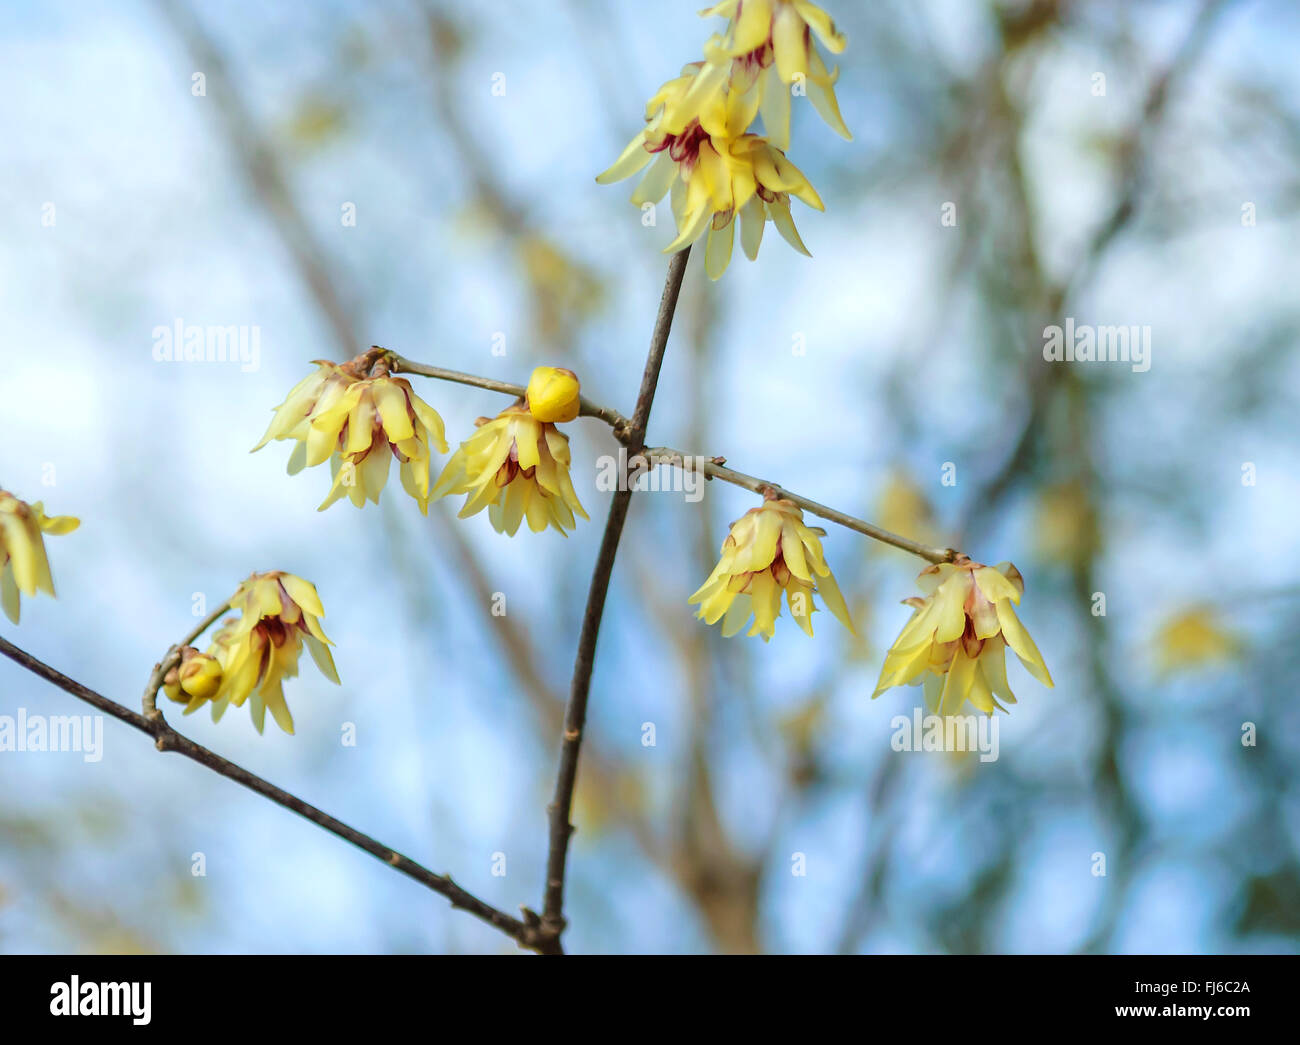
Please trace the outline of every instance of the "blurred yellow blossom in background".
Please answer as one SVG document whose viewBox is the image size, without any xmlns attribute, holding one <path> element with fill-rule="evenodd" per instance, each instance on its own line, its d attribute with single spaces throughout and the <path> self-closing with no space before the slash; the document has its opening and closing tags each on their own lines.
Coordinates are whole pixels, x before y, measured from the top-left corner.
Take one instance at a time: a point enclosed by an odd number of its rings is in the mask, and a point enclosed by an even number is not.
<svg viewBox="0 0 1300 1045">
<path fill-rule="evenodd" d="M 1161 624 L 1153 639 L 1157 673 L 1163 678 L 1230 661 L 1244 652 L 1245 644 L 1241 637 L 1226 628 L 1214 608 L 1207 605 L 1194 605 L 1174 613 Z"/>
<path fill-rule="evenodd" d="M 930 501 L 909 473 L 901 468 L 893 468 L 878 494 L 876 505 L 876 516 L 882 528 L 896 534 L 905 535 L 922 544 L 932 544 L 941 540 Z"/>
</svg>

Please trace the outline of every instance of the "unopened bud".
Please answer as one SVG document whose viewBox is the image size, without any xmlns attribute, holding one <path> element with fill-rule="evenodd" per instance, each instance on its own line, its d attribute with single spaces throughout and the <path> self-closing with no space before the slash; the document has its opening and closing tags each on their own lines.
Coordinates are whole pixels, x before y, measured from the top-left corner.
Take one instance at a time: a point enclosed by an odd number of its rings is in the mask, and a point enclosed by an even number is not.
<svg viewBox="0 0 1300 1045">
<path fill-rule="evenodd" d="M 192 699 L 207 700 L 215 696 L 221 684 L 223 673 L 221 665 L 217 659 L 209 654 L 200 652 L 188 646 L 182 653 L 182 663 L 176 671 L 178 688 L 184 694 L 179 697 L 173 696 L 167 689 L 168 696 L 175 700 L 183 700 L 188 703 Z"/>
<path fill-rule="evenodd" d="M 535 419 L 542 422 L 566 422 L 574 420 L 578 416 L 580 408 L 580 384 L 576 374 L 569 369 L 552 367 L 537 367 L 528 382 L 526 397 L 529 410 Z"/>
</svg>

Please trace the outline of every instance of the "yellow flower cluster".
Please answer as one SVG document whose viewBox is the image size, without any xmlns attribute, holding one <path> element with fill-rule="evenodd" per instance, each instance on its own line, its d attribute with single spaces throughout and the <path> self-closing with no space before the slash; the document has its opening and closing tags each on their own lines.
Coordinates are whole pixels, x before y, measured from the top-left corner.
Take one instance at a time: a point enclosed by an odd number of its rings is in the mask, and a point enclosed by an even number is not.
<svg viewBox="0 0 1300 1045">
<path fill-rule="evenodd" d="M 790 500 L 769 495 L 761 506 L 752 509 L 733 524 L 721 548 L 721 559 L 703 585 L 688 600 L 688 604 L 700 603 L 697 616 L 711 626 L 721 620 L 724 637 L 734 636 L 754 618 L 748 636 L 761 635 L 766 642 L 773 636 L 783 591 L 793 618 L 812 637 L 813 593 L 820 594 L 828 608 L 851 633 L 855 633 L 845 600 L 824 558 L 820 540 L 826 531 L 804 525 L 802 511 Z"/>
<path fill-rule="evenodd" d="M 893 686 L 922 683 L 930 710 L 943 715 L 956 715 L 968 698 L 979 711 L 1006 710 L 997 698 L 1016 703 L 1006 678 L 1005 649 L 1011 648 L 1034 677 L 1050 687 L 1054 685 L 1041 654 L 1013 610 L 1025 588 L 1018 569 L 1006 562 L 992 569 L 958 554 L 954 561 L 928 567 L 917 579 L 926 597 L 903 600 L 915 612 L 886 655 L 874 697 Z M 746 634 L 772 638 L 783 592 L 793 618 L 810 637 L 812 633 L 813 594 L 820 595 L 830 611 L 856 636 L 849 609 L 822 552 L 823 529 L 806 526 L 799 506 L 770 488 L 764 488 L 764 502 L 733 523 L 723 544 L 719 563 L 687 603 L 700 605 L 696 615 L 710 625 L 721 622 L 723 637 L 734 636 L 753 621 Z"/>
<path fill-rule="evenodd" d="M 525 517 L 534 532 L 551 526 L 565 534 L 576 527 L 575 516 L 588 519 L 570 478 L 569 439 L 555 425 L 576 419 L 581 409 L 580 382 L 570 369 L 540 366 L 533 371 L 524 396 L 493 419 L 479 418 L 477 431 L 455 451 L 435 484 L 430 485 L 430 446 L 445 454 L 449 450 L 441 417 L 416 395 L 404 378 L 391 376 L 392 354 L 376 347 L 345 364 L 316 361 L 317 371 L 296 385 L 278 408 L 256 452 L 272 440 L 289 439 L 298 442 L 289 462 L 289 474 L 330 460 L 335 479 L 321 510 L 346 495 L 360 508 L 368 498 L 376 503 L 387 480 L 391 456 L 400 461 L 402 484 L 427 515 L 429 502 L 451 494 L 470 494 L 459 516 L 464 518 L 487 507 L 494 528 L 513 536 Z"/>
<path fill-rule="evenodd" d="M 825 207 L 803 172 L 787 159 L 792 94 L 806 95 L 829 125 L 846 139 L 852 137 L 843 121 L 834 92 L 839 69 L 828 71 L 813 41 L 814 35 L 832 54 L 843 52 L 846 42 L 827 13 L 808 0 L 726 0 L 700 14 L 728 18 L 727 29 L 706 42 L 704 61 L 688 64 L 680 76 L 664 84 L 646 105 L 646 126 L 596 181 L 605 185 L 633 175 L 652 162 L 631 198 L 634 204 L 658 203 L 669 191 L 678 234 L 664 252 L 675 252 L 695 242 L 708 230 L 705 261 L 709 276 L 717 280 L 729 264 L 739 215 L 743 250 L 752 261 L 757 255 L 767 220 L 797 251 L 808 254 L 789 211 L 792 196 L 821 211 Z M 761 115 L 765 134 L 750 133 L 751 124 Z"/>
<path fill-rule="evenodd" d="M 282 570 L 252 575 L 241 584 L 230 600 L 231 609 L 240 610 L 240 617 L 225 619 L 205 654 L 191 648 L 183 649 L 181 663 L 164 677 L 164 691 L 171 700 L 186 704 L 185 715 L 210 702 L 214 722 L 220 719 L 229 705 L 240 706 L 249 701 L 252 721 L 261 734 L 267 709 L 284 733 L 294 733 L 293 721 L 283 694 L 282 680 L 298 676 L 298 660 L 304 643 L 323 676 L 338 685 L 339 679 L 320 620 L 325 613 L 314 585 Z"/>
<path fill-rule="evenodd" d="M 444 454 L 448 450 L 442 418 L 413 391 L 407 379 L 388 375 L 388 353 L 372 350 L 343 365 L 315 360 L 318 370 L 295 386 L 277 410 L 255 452 L 273 440 L 291 439 L 297 442 L 288 464 L 289 474 L 330 461 L 334 481 L 320 511 L 346 495 L 359 508 L 369 499 L 377 504 L 394 458 L 400 463 L 401 484 L 427 514 L 430 497 L 430 447 Z"/>
<path fill-rule="evenodd" d="M 32 597 L 40 590 L 54 597 L 55 591 L 44 544 L 43 534 L 63 535 L 74 531 L 79 525 L 79 520 L 70 516 L 47 517 L 42 502 L 27 504 L 4 490 L 0 490 L 0 602 L 7 617 L 16 625 L 20 621 L 20 593 Z"/>
<path fill-rule="evenodd" d="M 1010 562 L 991 568 L 959 555 L 954 562 L 931 565 L 918 576 L 918 583 L 926 597 L 904 600 L 914 611 L 887 654 L 874 697 L 893 686 L 923 683 L 928 707 L 937 714 L 956 715 L 967 699 L 980 711 L 1006 710 L 997 698 L 1013 703 L 1017 701 L 1007 682 L 1004 653 L 1009 646 L 1032 675 L 1049 688 L 1054 685 L 1043 658 L 1014 611 L 1024 589 L 1023 577 Z"/>
</svg>

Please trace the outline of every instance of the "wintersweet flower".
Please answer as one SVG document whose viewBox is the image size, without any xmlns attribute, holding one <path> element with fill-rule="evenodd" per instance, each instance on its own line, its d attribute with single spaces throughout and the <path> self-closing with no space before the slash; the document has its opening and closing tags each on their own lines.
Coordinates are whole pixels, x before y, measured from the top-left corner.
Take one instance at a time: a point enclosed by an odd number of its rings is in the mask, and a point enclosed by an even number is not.
<svg viewBox="0 0 1300 1045">
<path fill-rule="evenodd" d="M 430 447 L 443 454 L 449 450 L 442 418 L 414 392 L 407 379 L 381 376 L 357 382 L 328 410 L 315 412 L 310 420 L 311 432 L 295 453 L 301 453 L 307 467 L 331 457 L 334 482 L 321 511 L 346 494 L 355 506 L 361 507 L 367 498 L 377 504 L 388 478 L 390 462 L 395 458 L 399 463 L 402 486 L 426 515 L 430 498 Z M 337 446 L 337 457 L 330 451 Z"/>
<path fill-rule="evenodd" d="M 1032 675 L 1049 688 L 1054 684 L 1039 650 L 1013 611 L 1025 587 L 1020 573 L 1012 564 L 1003 562 L 992 568 L 959 555 L 955 562 L 932 565 L 919 574 L 918 584 L 927 597 L 903 600 L 915 610 L 887 654 L 873 698 L 893 686 L 923 682 L 927 704 L 934 713 L 956 715 L 968 698 L 978 710 L 991 714 L 995 707 L 1005 711 L 998 698 L 1013 704 L 1017 701 L 1008 684 L 1005 669 L 1005 650 L 1009 646 Z"/>
<path fill-rule="evenodd" d="M 276 408 L 272 419 L 261 441 L 254 447 L 252 452 L 259 450 L 272 440 L 292 439 L 304 442 L 310 433 L 309 418 L 317 409 L 326 410 L 338 401 L 349 387 L 365 375 L 356 369 L 357 359 L 348 364 L 338 364 L 324 360 L 314 360 L 317 370 L 294 386 L 282 404 Z M 291 474 L 302 467 L 299 461 L 295 469 L 291 462 Z"/>
<path fill-rule="evenodd" d="M 756 257 L 766 221 L 771 220 L 793 247 L 807 255 L 789 212 L 791 194 L 820 210 L 823 204 L 805 177 L 784 156 L 789 141 L 790 97 L 802 89 L 830 126 L 849 139 L 833 90 L 839 70 L 828 71 L 812 41 L 814 34 L 833 54 L 843 52 L 846 42 L 827 13 L 808 0 L 725 0 L 700 14 L 727 17 L 728 31 L 707 41 L 704 60 L 686 65 L 681 75 L 663 84 L 646 105 L 646 125 L 597 181 L 604 185 L 626 178 L 650 165 L 630 199 L 639 206 L 657 202 L 670 191 L 678 235 L 664 251 L 669 254 L 691 245 L 709 229 L 705 268 L 717 280 L 730 262 L 737 214 L 743 219 L 742 243 L 751 261 Z M 751 125 L 761 113 L 765 135 L 750 133 Z"/>
<path fill-rule="evenodd" d="M 513 537 L 525 517 L 531 530 L 538 533 L 550 525 L 563 534 L 576 527 L 575 515 L 589 519 L 573 488 L 569 470 L 571 458 L 567 437 L 550 421 L 540 419 L 527 404 L 535 401 L 543 417 L 562 416 L 576 410 L 577 378 L 570 389 L 547 368 L 538 368 L 530 381 L 528 396 L 503 410 L 495 419 L 478 418 L 476 432 L 455 451 L 431 492 L 434 499 L 453 494 L 468 493 L 458 517 L 466 518 L 487 507 L 493 528 Z"/>
<path fill-rule="evenodd" d="M 669 190 L 678 235 L 664 250 L 669 254 L 691 245 L 708 231 L 705 262 L 710 278 L 718 279 L 729 264 L 734 242 L 737 215 L 742 221 L 742 248 L 752 261 L 757 258 L 766 222 L 773 221 L 781 235 L 800 253 L 810 255 L 795 226 L 790 208 L 791 196 L 818 210 L 824 210 L 824 204 L 806 176 L 782 152 L 761 136 L 748 134 L 733 139 L 715 138 L 707 134 L 699 123 L 693 123 L 680 135 L 667 138 L 666 150 L 632 195 L 633 203 L 658 202 Z M 640 169 L 634 164 L 617 164 L 598 178 L 599 182 L 615 181 Z"/>
<path fill-rule="evenodd" d="M 781 595 L 784 591 L 791 614 L 805 632 L 812 636 L 813 593 L 821 595 L 827 607 L 852 634 L 856 634 L 845 601 L 824 557 L 820 540 L 826 531 L 804 525 L 802 511 L 792 501 L 769 494 L 761 506 L 751 509 L 732 525 L 721 549 L 721 558 L 706 581 L 687 601 L 700 606 L 696 616 L 711 625 L 721 620 L 723 636 L 734 636 L 753 618 L 748 635 L 761 634 L 765 641 L 772 637 L 780 610 Z"/>
<path fill-rule="evenodd" d="M 7 617 L 16 625 L 20 621 L 20 593 L 31 597 L 41 590 L 53 597 L 55 593 L 43 537 L 45 533 L 61 535 L 74 531 L 79 525 L 79 519 L 69 516 L 46 517 L 42 502 L 27 504 L 4 490 L 0 490 L 0 602 Z"/>
<path fill-rule="evenodd" d="M 696 89 L 698 97 L 709 98 L 729 76 L 755 82 L 766 135 L 780 148 L 788 147 L 791 86 L 800 83 L 823 120 L 839 135 L 848 141 L 853 137 L 842 119 L 834 91 L 839 69 L 828 70 L 813 42 L 814 35 L 829 52 L 840 55 L 848 42 L 826 12 L 808 0 L 725 0 L 699 13 L 704 17 L 720 16 L 729 19 L 728 29 L 705 50 L 708 58 Z"/>
<path fill-rule="evenodd" d="M 448 450 L 442 418 L 416 394 L 406 379 L 389 375 L 389 354 L 374 349 L 341 366 L 318 360 L 319 371 L 294 388 L 278 409 L 256 452 L 273 439 L 294 439 L 298 443 L 287 465 L 290 475 L 330 460 L 334 481 L 320 511 L 346 495 L 359 508 L 369 499 L 376 503 L 387 482 L 391 459 L 399 461 L 402 486 L 427 514 L 430 497 L 430 447 L 443 454 Z"/>
<path fill-rule="evenodd" d="M 285 733 L 294 733 L 293 721 L 283 694 L 282 681 L 298 675 L 298 661 L 304 643 L 323 676 L 338 685 L 339 679 L 320 620 L 325 613 L 314 585 L 283 570 L 252 574 L 236 591 L 229 604 L 242 615 L 225 620 L 206 654 L 218 661 L 222 671 L 220 686 L 211 699 L 213 721 L 220 720 L 228 706 L 241 706 L 249 700 L 252 720 L 259 733 L 263 731 L 266 710 Z M 194 693 L 184 713 L 192 713 L 208 699 L 200 693 Z"/>
</svg>

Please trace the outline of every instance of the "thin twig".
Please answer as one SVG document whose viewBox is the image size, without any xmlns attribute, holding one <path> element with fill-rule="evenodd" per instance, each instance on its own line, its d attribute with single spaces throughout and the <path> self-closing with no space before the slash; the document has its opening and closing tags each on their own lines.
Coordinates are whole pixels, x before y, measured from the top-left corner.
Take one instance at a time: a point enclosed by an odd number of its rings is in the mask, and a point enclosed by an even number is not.
<svg viewBox="0 0 1300 1045">
<path fill-rule="evenodd" d="M 921 557 L 932 563 L 952 562 L 957 556 L 957 551 L 951 548 L 930 547 L 892 533 L 872 524 L 789 491 L 772 482 L 727 468 L 715 460 L 693 457 L 668 446 L 643 450 L 643 456 L 652 461 L 673 465 L 687 471 L 699 471 L 703 474 L 760 494 L 770 491 L 777 496 L 791 501 L 804 510 L 879 541 Z"/>
<path fill-rule="evenodd" d="M 179 734 L 160 718 L 152 720 L 68 677 L 0 637 L 0 652 L 22 667 L 107 714 L 154 738 L 160 751 L 174 751 L 278 804 L 361 849 L 449 900 L 453 907 L 467 911 L 510 936 L 522 947 L 539 950 L 544 940 L 533 919 L 519 920 L 493 907 L 464 890 L 448 876 L 438 875 L 407 857 L 208 749 Z"/>
<path fill-rule="evenodd" d="M 790 500 L 805 510 L 876 540 L 920 557 L 932 563 L 951 562 L 959 555 L 955 549 L 926 546 L 788 490 L 775 483 L 728 468 L 719 463 L 724 458 L 706 458 L 667 447 L 644 449 L 644 424 L 638 433 L 635 428 L 636 418 L 629 420 L 616 410 L 593 402 L 583 396 L 579 415 L 598 418 L 610 426 L 616 439 L 629 449 L 629 460 L 638 453 L 651 460 L 689 470 L 696 470 L 697 462 L 703 462 L 698 468 L 703 474 L 760 494 L 769 489 L 779 496 Z M 392 353 L 389 364 L 393 372 L 404 372 L 463 384 L 521 398 L 526 389 L 518 385 L 411 361 Z"/>
<path fill-rule="evenodd" d="M 395 373 L 403 372 L 467 385 L 497 392 L 522 399 L 527 391 L 524 386 L 442 368 L 412 361 L 394 353 L 389 358 L 390 370 Z M 616 410 L 594 403 L 585 397 L 581 397 L 579 415 L 599 418 L 614 429 L 616 433 L 625 432 L 630 429 L 631 422 Z"/>
<path fill-rule="evenodd" d="M 541 924 L 544 932 L 551 935 L 559 950 L 559 938 L 564 928 L 563 903 L 568 844 L 573 831 L 570 816 L 598 636 L 610 580 L 632 493 L 631 488 L 614 492 L 591 582 L 576 655 L 553 800 L 549 806 L 549 847 Z M 690 255 L 689 246 L 671 258 L 639 393 L 626 441 L 633 453 L 641 450 L 684 274 Z"/>
<path fill-rule="evenodd" d="M 190 645 L 226 612 L 230 610 L 230 602 L 225 602 L 196 625 L 189 634 L 178 643 L 170 647 L 159 662 L 154 667 L 147 682 L 142 699 L 142 704 L 145 717 L 150 720 L 155 720 L 161 717 L 156 704 L 157 693 L 169 671 L 179 663 L 182 649 Z"/>
</svg>

